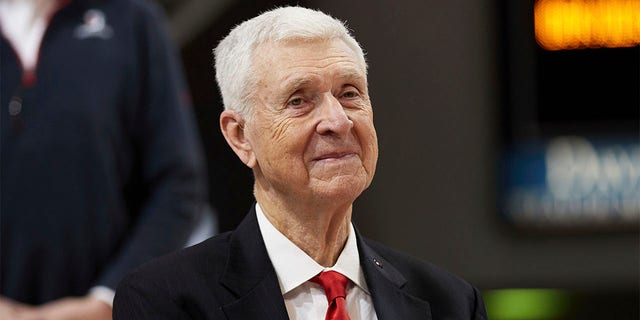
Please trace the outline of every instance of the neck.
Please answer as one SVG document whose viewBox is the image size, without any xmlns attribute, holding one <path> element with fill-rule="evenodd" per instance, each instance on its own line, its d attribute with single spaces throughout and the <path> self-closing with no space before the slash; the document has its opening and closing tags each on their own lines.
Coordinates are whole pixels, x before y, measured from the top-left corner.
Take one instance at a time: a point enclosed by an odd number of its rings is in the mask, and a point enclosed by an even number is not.
<svg viewBox="0 0 640 320">
<path fill-rule="evenodd" d="M 325 267 L 330 267 L 334 265 L 343 249 L 349 234 L 352 209 L 351 203 L 341 206 L 330 202 L 325 205 L 311 204 L 307 205 L 297 201 L 283 201 L 277 197 L 265 194 L 256 187 L 255 194 L 256 198 L 265 215 L 274 226 L 278 230 L 319 264 Z"/>
</svg>

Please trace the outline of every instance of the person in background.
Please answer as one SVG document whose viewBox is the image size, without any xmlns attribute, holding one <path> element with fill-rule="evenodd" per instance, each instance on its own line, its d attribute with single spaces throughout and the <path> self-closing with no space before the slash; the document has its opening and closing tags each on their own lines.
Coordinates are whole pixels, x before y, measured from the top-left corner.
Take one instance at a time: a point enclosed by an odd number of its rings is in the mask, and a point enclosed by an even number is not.
<svg viewBox="0 0 640 320">
<path fill-rule="evenodd" d="M 111 319 L 111 306 L 116 286 L 125 273 L 148 259 L 184 247 L 203 215 L 211 214 L 206 197 L 205 169 L 187 92 L 175 50 L 169 41 L 161 10 L 145 0 L 0 0 L 0 67 L 0 135 L 0 319 Z"/>
<path fill-rule="evenodd" d="M 283 7 L 264 13 L 237 26 L 215 48 L 216 77 L 221 91 L 225 108 L 220 117 L 220 124 L 224 137 L 242 162 L 252 169 L 255 178 L 254 193 L 257 202 L 235 231 L 218 235 L 200 244 L 145 264 L 124 279 L 117 288 L 114 303 L 114 319 L 342 319 L 486 319 L 482 298 L 473 286 L 448 272 L 363 237 L 351 223 L 354 201 L 372 182 L 377 162 L 378 148 L 367 78 L 367 67 L 362 50 L 343 23 L 321 12 L 299 7 Z"/>
</svg>

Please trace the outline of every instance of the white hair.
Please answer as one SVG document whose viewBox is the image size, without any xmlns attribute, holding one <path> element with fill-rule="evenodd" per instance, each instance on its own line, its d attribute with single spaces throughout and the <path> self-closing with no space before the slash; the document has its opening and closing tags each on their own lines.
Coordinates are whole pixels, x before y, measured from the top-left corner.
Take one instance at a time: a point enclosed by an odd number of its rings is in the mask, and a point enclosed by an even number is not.
<svg viewBox="0 0 640 320">
<path fill-rule="evenodd" d="M 252 95 L 255 91 L 256 80 L 253 76 L 252 62 L 255 48 L 262 43 L 303 39 L 304 40 L 316 40 L 337 38 L 342 40 L 356 53 L 365 73 L 367 67 L 362 48 L 350 33 L 344 23 L 322 12 L 306 8 L 293 6 L 273 9 L 240 24 L 234 28 L 218 45 L 214 50 L 216 75 L 216 79 L 222 96 L 225 109 L 236 111 L 249 120 L 251 116 L 252 104 Z"/>
</svg>

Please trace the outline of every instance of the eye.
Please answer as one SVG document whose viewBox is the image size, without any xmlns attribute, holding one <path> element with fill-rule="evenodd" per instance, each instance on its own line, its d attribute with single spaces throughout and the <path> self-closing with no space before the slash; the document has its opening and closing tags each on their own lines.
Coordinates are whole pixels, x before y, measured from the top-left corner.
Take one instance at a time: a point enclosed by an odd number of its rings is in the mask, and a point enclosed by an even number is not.
<svg viewBox="0 0 640 320">
<path fill-rule="evenodd" d="M 287 105 L 292 106 L 299 106 L 303 104 L 304 100 L 301 98 L 293 98 L 295 99 L 291 99 L 287 104 Z"/>
<path fill-rule="evenodd" d="M 344 99 L 345 98 L 355 98 L 359 96 L 358 92 L 354 91 L 348 91 L 343 94 Z"/>
<path fill-rule="evenodd" d="M 351 84 L 344 84 L 342 88 L 342 92 L 340 97 L 346 99 L 355 99 L 361 96 L 361 93 L 359 89 L 355 86 Z"/>
</svg>

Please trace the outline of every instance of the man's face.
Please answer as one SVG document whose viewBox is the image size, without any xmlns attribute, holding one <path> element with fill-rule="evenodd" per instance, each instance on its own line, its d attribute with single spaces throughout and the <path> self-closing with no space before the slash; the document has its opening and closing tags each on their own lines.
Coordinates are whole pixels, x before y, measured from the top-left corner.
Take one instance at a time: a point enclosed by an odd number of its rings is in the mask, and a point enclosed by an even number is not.
<svg viewBox="0 0 640 320">
<path fill-rule="evenodd" d="M 378 154 L 376 134 L 364 67 L 358 61 L 356 53 L 340 39 L 311 41 L 290 41 L 278 43 L 266 43 L 255 48 L 254 69 L 259 80 L 254 93 L 255 104 L 252 119 L 246 124 L 245 135 L 251 146 L 256 160 L 253 166 L 257 185 L 269 194 L 275 194 L 293 201 L 353 201 L 370 184 L 374 174 Z"/>
</svg>

